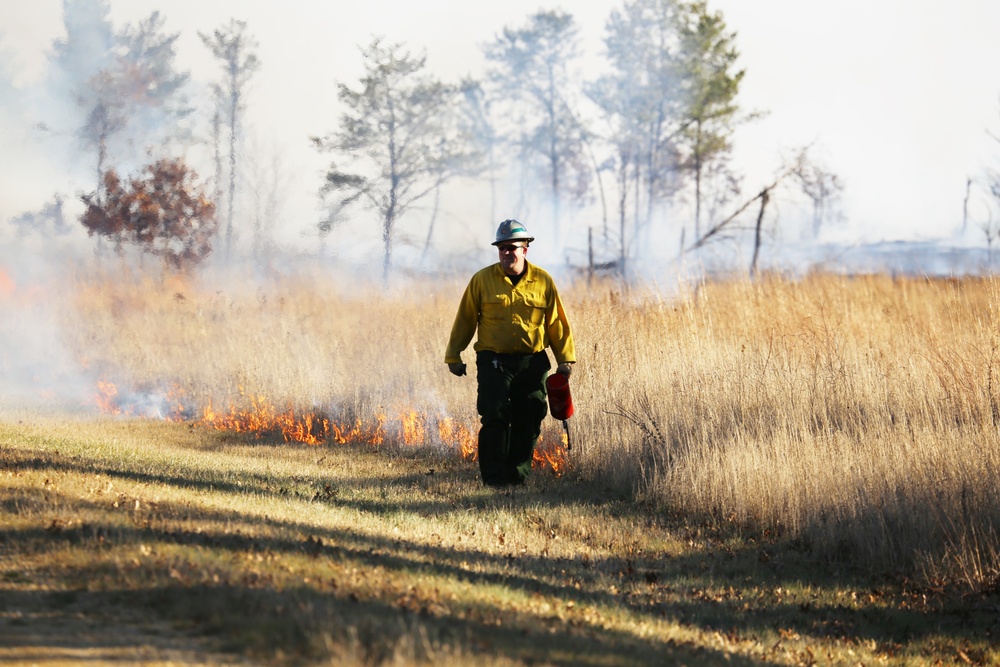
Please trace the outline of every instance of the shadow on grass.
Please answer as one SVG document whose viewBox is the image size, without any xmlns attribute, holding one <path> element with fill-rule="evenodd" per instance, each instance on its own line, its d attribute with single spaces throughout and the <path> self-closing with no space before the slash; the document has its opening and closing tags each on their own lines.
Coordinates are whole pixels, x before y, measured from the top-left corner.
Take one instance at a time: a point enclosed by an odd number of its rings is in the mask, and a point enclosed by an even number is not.
<svg viewBox="0 0 1000 667">
<path fill-rule="evenodd" d="M 902 609 L 878 605 L 786 603 L 777 600 L 755 599 L 741 593 L 750 589 L 779 590 L 803 584 L 801 562 L 790 567 L 796 571 L 783 576 L 781 565 L 767 566 L 748 582 L 743 554 L 700 554 L 662 559 L 591 558 L 586 561 L 450 549 L 401 539 L 390 539 L 349 530 L 319 529 L 312 525 L 261 519 L 235 514 L 199 512 L 199 520 L 224 523 L 245 522 L 287 533 L 305 535 L 302 539 L 255 535 L 90 524 L 68 529 L 0 530 L 0 550 L 16 551 L 26 556 L 64 541 L 73 544 L 100 544 L 102 549 L 142 544 L 152 547 L 163 544 L 205 548 L 237 554 L 304 555 L 344 565 L 449 579 L 475 586 L 490 585 L 527 594 L 548 595 L 582 608 L 626 609 L 640 618 L 663 619 L 707 630 L 759 633 L 780 628 L 811 636 L 902 643 L 932 635 L 962 639 L 975 630 L 1000 629 L 994 609 L 948 609 L 937 615 L 925 609 Z M 851 587 L 859 582 L 837 579 L 835 574 L 812 586 Z M 620 594 L 607 593 L 608 585 L 639 590 Z M 58 503 L 72 513 L 70 498 Z M 77 574 L 83 581 L 90 577 L 86 572 Z M 74 511 L 88 510 L 78 502 Z"/>
<path fill-rule="evenodd" d="M 140 544 L 193 546 L 225 552 L 230 563 L 237 554 L 307 555 L 319 561 L 416 577 L 426 576 L 556 598 L 581 610 L 624 611 L 637 621 L 664 621 L 707 632 L 736 633 L 749 640 L 779 629 L 821 639 L 871 640 L 879 645 L 901 645 L 933 637 L 997 636 L 996 615 L 978 609 L 906 609 L 892 605 L 788 602 L 751 593 L 807 585 L 825 590 L 864 588 L 864 579 L 809 561 L 808 556 L 789 551 L 760 564 L 760 547 L 702 551 L 676 557 L 561 558 L 445 547 L 346 529 L 324 528 L 302 522 L 265 519 L 236 512 L 204 511 L 161 503 L 152 514 L 130 514 L 67 529 L 0 529 L 0 552 L 26 559 L 61 542 L 100 545 L 101 549 Z M 411 642 L 418 627 L 440 645 L 457 645 L 470 652 L 559 664 L 642 664 L 679 661 L 720 662 L 731 656 L 619 631 L 577 618 L 553 620 L 528 611 L 516 614 L 495 605 L 463 610 L 444 604 L 415 611 L 382 599 L 359 600 L 347 581 L 334 593 L 309 586 L 286 590 L 259 578 L 242 585 L 197 583 L 112 592 L 79 591 L 62 594 L 6 591 L 1 606 L 9 609 L 81 605 L 96 610 L 106 605 L 150 609 L 175 622 L 191 622 L 201 633 L 220 634 L 231 647 L 249 646 L 259 652 L 275 646 L 292 646 L 304 653 L 315 652 L 317 637 L 327 634 L 342 643 L 352 636 L 368 657 L 402 642 Z M 484 494 L 467 470 L 457 466 L 435 472 L 436 481 L 425 473 L 392 473 L 377 480 L 325 477 L 319 481 L 336 488 L 368 493 L 377 488 L 437 484 L 469 489 L 447 499 L 416 501 L 342 499 L 335 493 L 310 497 L 307 490 L 298 492 L 301 500 L 385 514 L 408 512 L 423 516 L 497 507 L 497 503 L 528 506 L 589 505 L 618 516 L 642 519 L 642 509 L 568 480 L 537 482 L 508 496 Z M 7 450 L 0 456 L 0 469 L 98 473 L 135 482 L 286 497 L 285 486 L 311 487 L 299 476 L 259 476 L 241 484 L 191 478 L 206 473 L 192 468 L 161 475 L 43 452 Z M 227 525 L 246 523 L 261 534 L 168 529 L 163 519 L 175 513 L 186 520 Z M 48 489 L 46 502 L 80 514 L 108 513 L 108 504 L 72 498 Z M 83 582 L 99 574 L 82 568 L 73 575 Z M 387 638 L 375 630 L 388 624 L 397 629 Z M 31 502 L 31 497 L 18 497 L 6 510 Z M 0 492 L 0 502 L 10 502 L 9 493 Z"/>
<path fill-rule="evenodd" d="M 265 659 L 280 651 L 290 658 L 324 659 L 331 643 L 366 665 L 392 661 L 398 655 L 430 663 L 441 650 L 480 662 L 483 657 L 502 656 L 528 664 L 575 665 L 720 664 L 752 665 L 758 662 L 712 650 L 607 630 L 597 630 L 525 619 L 514 620 L 489 610 L 408 609 L 380 599 L 362 599 L 352 593 L 321 592 L 311 588 L 281 589 L 226 585 L 156 586 L 142 590 L 40 592 L 36 591 L 4 592 L 0 612 L 18 611 L 18 623 L 0 622 L 0 641 L 10 648 L 35 648 L 37 640 L 31 626 L 36 623 L 59 624 L 59 618 L 86 616 L 107 630 L 103 637 L 96 629 L 84 641 L 63 635 L 55 646 L 114 647 L 123 642 L 113 629 L 133 616 L 160 618 L 195 636 L 211 638 L 217 650 Z"/>
<path fill-rule="evenodd" d="M 480 485 L 476 478 L 477 464 L 450 460 L 431 461 L 424 472 L 395 473 L 377 478 L 361 478 L 342 475 L 332 470 L 316 476 L 287 474 L 241 472 L 239 481 L 227 470 L 212 471 L 174 463 L 169 472 L 151 472 L 134 468 L 126 461 L 107 462 L 66 457 L 56 453 L 38 450 L 0 450 L 0 468 L 12 471 L 26 470 L 99 475 L 141 484 L 162 484 L 184 489 L 244 494 L 252 493 L 267 497 L 313 501 L 318 500 L 372 512 L 410 512 L 425 516 L 441 515 L 452 512 L 460 505 L 467 508 L 487 505 L 492 502 L 489 496 L 469 495 L 422 501 L 369 500 L 350 496 L 370 496 L 372 491 L 419 487 L 425 489 L 431 484 L 444 484 L 479 489 Z M 546 495 L 543 488 L 536 491 L 547 504 L 557 502 L 601 506 L 602 498 L 581 488 L 579 493 L 560 493 L 558 497 Z M 366 456 L 379 455 L 369 447 L 361 445 L 334 445 L 344 450 Z M 532 481 L 537 484 L 559 483 L 547 472 L 538 472 Z M 399 456 L 399 452 L 387 448 L 384 455 Z M 406 458 L 415 459 L 417 451 L 406 451 Z M 321 458 L 323 449 L 312 448 Z M 286 447 L 307 447 L 287 443 Z M 246 447 L 258 447 L 259 442 Z"/>
</svg>

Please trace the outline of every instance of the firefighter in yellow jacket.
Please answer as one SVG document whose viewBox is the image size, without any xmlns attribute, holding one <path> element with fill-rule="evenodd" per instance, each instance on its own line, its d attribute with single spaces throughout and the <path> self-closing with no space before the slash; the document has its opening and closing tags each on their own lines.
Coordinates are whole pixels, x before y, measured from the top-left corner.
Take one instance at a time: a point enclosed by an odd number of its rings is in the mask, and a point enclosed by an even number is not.
<svg viewBox="0 0 1000 667">
<path fill-rule="evenodd" d="M 477 407 L 481 420 L 478 444 L 478 457 L 483 483 L 490 486 L 522 485 L 530 472 L 534 449 L 547 411 L 545 380 L 552 366 L 545 348 L 551 348 L 560 373 L 568 377 L 576 360 L 574 343 L 567 317 L 553 279 L 546 271 L 525 261 L 529 243 L 534 240 L 517 220 L 505 220 L 500 224 L 493 244 L 499 251 L 499 262 L 474 273 L 460 303 L 445 356 L 450 372 L 458 376 L 466 375 L 466 365 L 460 357 L 478 331 L 475 345 L 478 386 Z"/>
</svg>

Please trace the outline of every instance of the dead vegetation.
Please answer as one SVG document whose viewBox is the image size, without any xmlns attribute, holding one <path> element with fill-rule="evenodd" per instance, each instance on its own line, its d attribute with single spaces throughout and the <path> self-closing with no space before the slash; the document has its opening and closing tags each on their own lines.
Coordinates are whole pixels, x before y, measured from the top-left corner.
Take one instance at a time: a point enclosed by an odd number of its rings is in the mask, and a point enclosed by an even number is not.
<svg viewBox="0 0 1000 667">
<path fill-rule="evenodd" d="M 40 628 L 52 614 L 77 618 L 124 613 L 211 642 L 199 659 L 407 664 L 650 664 L 670 655 L 675 662 L 770 661 L 783 663 L 996 663 L 998 569 L 997 322 L 997 282 L 811 276 L 804 279 L 708 284 L 673 295 L 625 292 L 611 285 L 566 295 L 582 358 L 573 377 L 575 442 L 565 476 L 541 468 L 526 489 L 508 496 L 482 490 L 472 465 L 439 437 L 410 442 L 402 431 L 387 429 L 380 443 L 286 443 L 279 435 L 214 431 L 197 422 L 201 410 L 250 396 L 347 420 L 408 411 L 474 426 L 474 380 L 451 378 L 441 358 L 460 285 L 407 286 L 398 293 L 341 294 L 337 282 L 310 277 L 222 291 L 187 283 L 81 282 L 64 307 L 68 343 L 91 377 L 119 387 L 118 407 L 133 408 L 180 398 L 180 422 L 117 417 L 91 421 L 6 413 L 1 426 L 0 585 L 7 596 L 0 631 Z"/>
<path fill-rule="evenodd" d="M 260 442 L 177 423 L 136 420 L 50 420 L 7 414 L 0 430 L 0 474 L 3 478 L 0 522 L 0 658 L 16 665 L 64 658 L 64 665 L 104 660 L 149 665 L 183 657 L 187 664 L 617 664 L 778 662 L 784 664 L 954 661 L 963 655 L 981 665 L 995 659 L 996 615 L 989 597 L 959 598 L 912 582 L 873 577 L 848 564 L 821 566 L 804 548 L 781 539 L 741 539 L 655 511 L 654 507 L 575 478 L 534 477 L 528 487 L 505 495 L 480 487 L 470 466 L 457 458 L 432 459 L 414 450 Z"/>
</svg>

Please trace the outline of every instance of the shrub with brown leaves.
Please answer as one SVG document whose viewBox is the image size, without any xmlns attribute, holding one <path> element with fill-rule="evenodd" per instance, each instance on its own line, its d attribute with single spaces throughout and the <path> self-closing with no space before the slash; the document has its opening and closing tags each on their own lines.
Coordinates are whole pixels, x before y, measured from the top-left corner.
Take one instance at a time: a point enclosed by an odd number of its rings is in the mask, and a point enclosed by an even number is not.
<svg viewBox="0 0 1000 667">
<path fill-rule="evenodd" d="M 166 264 L 177 270 L 187 270 L 201 263 L 212 251 L 212 240 L 216 233 L 215 205 L 204 195 L 197 182 L 197 174 L 180 159 L 162 159 L 144 167 L 140 174 L 123 183 L 113 168 L 104 173 L 104 199 L 92 195 L 81 197 L 88 207 L 80 219 L 90 235 L 97 234 L 113 241 L 118 252 L 123 252 L 125 244 L 132 243 L 145 252 L 162 258 Z"/>
</svg>

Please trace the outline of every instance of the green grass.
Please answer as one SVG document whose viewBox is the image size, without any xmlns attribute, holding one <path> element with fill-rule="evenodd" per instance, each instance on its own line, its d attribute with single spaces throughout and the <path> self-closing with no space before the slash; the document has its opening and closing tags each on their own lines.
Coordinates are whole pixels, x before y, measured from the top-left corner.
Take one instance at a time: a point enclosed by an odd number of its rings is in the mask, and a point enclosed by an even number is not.
<svg viewBox="0 0 1000 667">
<path fill-rule="evenodd" d="M 436 664 L 543 665 L 754 664 L 1000 664 L 1000 600 L 995 593 L 962 594 L 821 558 L 799 541 L 730 530 L 723 519 L 701 525 L 570 473 L 560 478 L 540 472 L 522 489 L 502 493 L 480 487 L 474 465 L 449 452 L 420 448 L 326 445 L 318 447 L 240 437 L 188 424 L 129 419 L 88 419 L 7 412 L 0 421 L 0 664 L 120 662 L 206 664 Z"/>
</svg>

